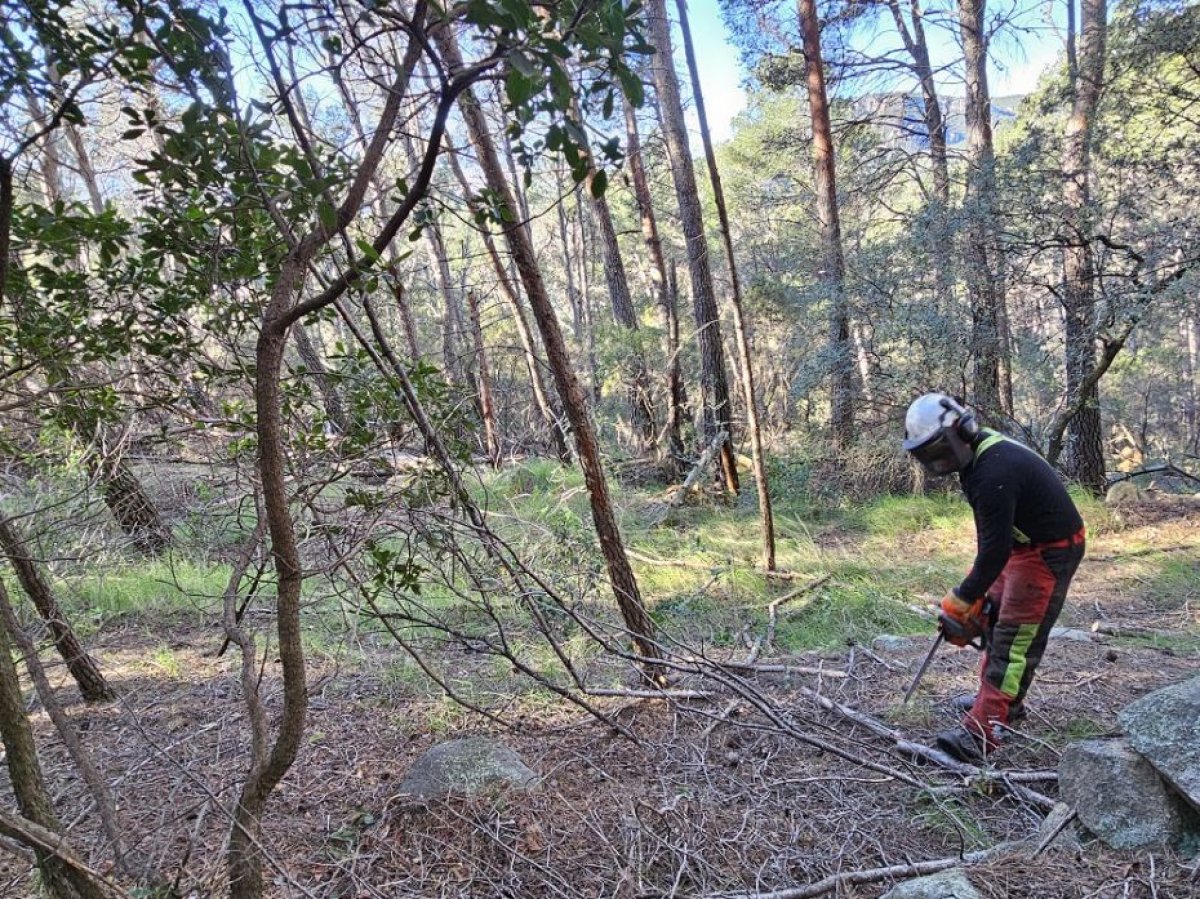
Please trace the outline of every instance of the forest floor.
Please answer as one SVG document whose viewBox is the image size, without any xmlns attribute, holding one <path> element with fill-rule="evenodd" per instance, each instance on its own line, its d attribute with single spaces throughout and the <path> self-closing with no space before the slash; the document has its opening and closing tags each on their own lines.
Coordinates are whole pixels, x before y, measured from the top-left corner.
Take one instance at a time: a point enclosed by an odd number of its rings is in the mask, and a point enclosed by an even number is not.
<svg viewBox="0 0 1200 899">
<path fill-rule="evenodd" d="M 821 675 L 763 670 L 732 677 L 692 675 L 673 685 L 704 695 L 669 702 L 617 696 L 591 699 L 607 723 L 539 689 L 522 689 L 502 659 L 446 646 L 449 678 L 498 715 L 491 721 L 448 700 L 397 648 L 363 638 L 337 649 L 313 635 L 309 642 L 311 711 L 301 755 L 270 803 L 264 825 L 271 897 L 627 897 L 800 896 L 800 888 L 836 874 L 949 857 L 1035 836 L 1045 811 L 988 780 L 964 778 L 915 761 L 886 740 L 815 704 L 811 691 L 883 721 L 919 743 L 954 723 L 948 700 L 974 689 L 978 657 L 972 650 L 941 651 L 909 706 L 899 702 L 932 638 L 932 624 L 902 605 L 870 606 L 866 629 L 855 623 L 860 594 L 891 587 L 900 566 L 913 605 L 928 604 L 969 561 L 972 533 L 963 511 L 910 513 L 919 501 L 899 499 L 875 526 L 833 515 L 815 522 L 784 514 L 781 542 L 802 541 L 806 574 L 770 587 L 739 581 L 727 566 L 701 570 L 655 613 L 715 660 L 744 660 L 766 630 L 769 601 L 796 592 L 796 600 L 778 606 L 755 661 L 818 669 Z M 125 609 L 98 622 L 88 644 L 122 698 L 104 707 L 72 702 L 69 712 L 119 798 L 135 854 L 174 889 L 134 896 L 221 896 L 223 844 L 248 748 L 235 651 L 217 656 L 223 637 L 210 603 L 170 615 Z M 1059 624 L 1087 632 L 1052 641 L 1028 702 L 1031 715 L 989 763 L 994 770 L 1032 773 L 1025 786 L 1053 799 L 1057 785 L 1037 772 L 1052 772 L 1068 741 L 1118 732 L 1117 714 L 1131 699 L 1197 673 L 1200 656 L 1200 501 L 1167 497 L 1133 502 L 1118 513 L 1092 509 L 1101 518 Z M 1200 897 L 1197 862 L 1172 853 L 1118 853 L 1092 845 L 1081 852 L 1002 849 L 969 868 L 971 882 L 987 897 Z M 500 737 L 541 776 L 534 791 L 414 805 L 398 794 L 398 784 L 418 756 L 448 738 L 483 734 Z M 45 769 L 74 840 L 99 869 L 107 865 L 88 802 L 43 712 L 34 712 Z M 643 540 L 626 519 L 648 585 L 704 556 Z M 36 886 L 24 860 L 0 853 L 0 897 L 33 896 Z M 841 886 L 832 896 L 877 898 L 896 882 L 882 879 Z M 269 653 L 262 668 L 270 709 L 279 708 L 277 664 Z M 685 509 L 671 532 L 699 528 L 708 512 Z M 753 546 L 753 510 L 729 513 Z M 908 639 L 873 647 L 866 635 L 889 631 Z M 802 627 L 807 616 L 823 620 L 811 641 Z M 752 612 L 733 621 L 721 617 L 723 605 Z M 909 783 L 850 758 L 902 772 Z M 1126 635 L 1092 634 L 1097 621 Z M 839 593 L 838 582 L 858 584 L 855 596 Z"/>
</svg>

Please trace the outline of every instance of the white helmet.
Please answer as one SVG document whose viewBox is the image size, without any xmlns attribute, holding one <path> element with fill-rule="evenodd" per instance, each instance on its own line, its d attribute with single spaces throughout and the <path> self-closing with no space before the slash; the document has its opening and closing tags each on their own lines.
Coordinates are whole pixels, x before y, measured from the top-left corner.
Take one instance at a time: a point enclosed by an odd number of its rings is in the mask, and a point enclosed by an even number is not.
<svg viewBox="0 0 1200 899">
<path fill-rule="evenodd" d="M 933 475 L 945 475 L 962 470 L 971 462 L 973 455 L 972 441 L 981 431 L 974 413 L 947 394 L 934 392 L 922 395 L 910 405 L 906 414 L 904 448 Z"/>
</svg>

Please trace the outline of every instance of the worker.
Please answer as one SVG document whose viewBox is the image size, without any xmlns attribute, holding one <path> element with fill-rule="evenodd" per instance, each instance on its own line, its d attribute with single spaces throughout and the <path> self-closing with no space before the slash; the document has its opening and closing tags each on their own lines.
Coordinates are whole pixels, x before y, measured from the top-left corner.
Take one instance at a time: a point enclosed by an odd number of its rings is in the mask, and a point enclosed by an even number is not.
<svg viewBox="0 0 1200 899">
<path fill-rule="evenodd" d="M 957 474 L 974 516 L 977 541 L 975 560 L 965 579 L 942 599 L 939 620 L 943 635 L 955 645 L 981 645 L 983 654 L 978 691 L 974 696 L 962 697 L 954 704 L 966 712 L 960 726 L 937 734 L 936 747 L 959 760 L 977 764 L 996 748 L 1002 729 L 1024 716 L 1024 701 L 1085 549 L 1084 521 L 1057 474 L 1043 458 L 1020 443 L 981 426 L 973 412 L 945 393 L 926 393 L 912 403 L 906 413 L 904 449 L 933 476 Z"/>
</svg>

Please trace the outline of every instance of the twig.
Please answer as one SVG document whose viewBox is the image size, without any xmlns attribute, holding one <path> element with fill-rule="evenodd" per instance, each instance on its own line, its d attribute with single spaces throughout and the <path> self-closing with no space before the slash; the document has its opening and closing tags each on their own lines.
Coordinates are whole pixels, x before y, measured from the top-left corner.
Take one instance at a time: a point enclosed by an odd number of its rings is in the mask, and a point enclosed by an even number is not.
<svg viewBox="0 0 1200 899">
<path fill-rule="evenodd" d="M 1043 853 L 1066 828 L 1071 823 L 1077 818 L 1078 814 L 1077 809 L 1072 809 L 1055 828 L 1046 837 L 1042 839 L 1037 847 L 1030 858 L 1036 858 Z"/>
<path fill-rule="evenodd" d="M 888 879 L 908 878 L 932 874 L 955 867 L 975 864 L 1014 848 L 1019 844 L 1012 842 L 1005 842 L 989 849 L 976 851 L 959 856 L 857 871 L 844 872 L 832 875 L 811 884 L 768 892 L 747 892 L 711 894 L 704 899 L 808 899 L 833 892 L 845 886 L 866 884 Z"/>
</svg>

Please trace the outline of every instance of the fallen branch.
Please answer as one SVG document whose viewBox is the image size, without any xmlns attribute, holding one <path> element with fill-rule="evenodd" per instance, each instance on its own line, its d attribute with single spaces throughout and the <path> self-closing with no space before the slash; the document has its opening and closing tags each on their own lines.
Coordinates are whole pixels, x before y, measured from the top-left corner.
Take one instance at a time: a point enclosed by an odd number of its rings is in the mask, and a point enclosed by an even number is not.
<svg viewBox="0 0 1200 899">
<path fill-rule="evenodd" d="M 1021 785 L 1005 772 L 992 772 L 976 766 L 961 762 L 934 748 L 908 740 L 903 734 L 871 716 L 830 699 L 808 688 L 801 686 L 797 689 L 822 707 L 864 727 L 879 737 L 892 741 L 901 752 L 935 764 L 944 769 L 969 779 L 980 779 L 1001 784 L 1015 796 L 1042 808 L 1051 809 L 1057 804 L 1053 799 Z"/>
<path fill-rule="evenodd" d="M 681 505 L 686 499 L 687 495 L 706 469 L 710 465 L 720 449 L 729 438 L 728 432 L 721 431 L 715 437 L 711 443 L 703 452 L 693 468 L 675 493 L 668 498 L 662 512 L 658 517 L 656 524 L 662 524 L 673 509 Z"/>
<path fill-rule="evenodd" d="M 835 874 L 808 885 L 767 892 L 746 892 L 711 894 L 703 899 L 809 899 L 836 891 L 845 886 L 860 885 L 890 879 L 904 879 L 929 875 L 956 867 L 973 865 L 1015 848 L 1020 844 L 1013 842 L 1005 842 L 989 849 L 976 851 L 959 856 Z"/>
<path fill-rule="evenodd" d="M 589 688 L 583 691 L 586 696 L 643 699 L 668 699 L 672 700 L 685 699 L 712 699 L 712 694 L 702 691 L 680 690 L 640 690 L 593 688 Z"/>
<path fill-rule="evenodd" d="M 771 601 L 768 605 L 768 623 L 766 633 L 756 641 L 742 667 L 752 665 L 756 660 L 764 645 L 771 646 L 774 642 L 778 616 L 778 610 L 782 605 L 808 594 L 830 580 L 831 575 L 826 575 L 807 585 L 792 591 Z"/>
<path fill-rule="evenodd" d="M 1105 622 L 1097 621 L 1092 624 L 1090 630 L 1094 633 L 1115 637 L 1138 637 L 1176 639 L 1183 635 L 1181 631 L 1156 629 L 1136 625 L 1120 624 L 1112 624 Z"/>
<path fill-rule="evenodd" d="M 112 896 L 128 899 L 129 893 L 106 878 L 96 870 L 90 867 L 76 856 L 63 836 L 36 823 L 10 810 L 0 807 L 0 834 L 37 851 L 51 855 L 62 863 L 90 879 Z"/>
</svg>

